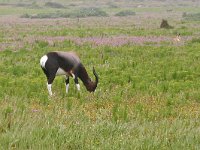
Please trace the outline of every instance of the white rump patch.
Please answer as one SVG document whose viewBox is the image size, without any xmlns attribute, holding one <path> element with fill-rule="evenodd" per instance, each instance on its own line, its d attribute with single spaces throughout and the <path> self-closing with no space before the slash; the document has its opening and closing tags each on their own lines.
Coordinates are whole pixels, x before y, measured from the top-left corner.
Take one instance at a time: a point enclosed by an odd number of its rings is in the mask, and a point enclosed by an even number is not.
<svg viewBox="0 0 200 150">
<path fill-rule="evenodd" d="M 45 68 L 45 64 L 48 59 L 47 55 L 44 55 L 40 60 L 40 65 L 43 67 L 41 68 Z"/>
</svg>

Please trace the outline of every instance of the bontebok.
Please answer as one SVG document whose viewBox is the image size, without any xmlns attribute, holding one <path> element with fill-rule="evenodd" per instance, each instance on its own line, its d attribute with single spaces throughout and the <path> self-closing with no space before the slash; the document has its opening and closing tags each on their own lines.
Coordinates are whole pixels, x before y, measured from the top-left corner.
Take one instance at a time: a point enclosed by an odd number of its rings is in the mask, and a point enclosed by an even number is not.
<svg viewBox="0 0 200 150">
<path fill-rule="evenodd" d="M 51 87 L 54 80 L 55 76 L 60 75 L 65 75 L 66 77 L 66 81 L 65 79 L 66 85 L 66 93 L 68 93 L 69 85 L 69 78 L 70 76 L 73 77 L 75 83 L 78 91 L 79 89 L 80 91 L 80 86 L 78 82 L 78 78 L 80 78 L 88 91 L 90 92 L 94 92 L 97 86 L 98 82 L 98 76 L 93 67 L 93 73 L 95 77 L 95 82 L 91 81 L 91 78 L 89 77 L 87 72 L 85 68 L 81 62 L 78 56 L 73 52 L 62 52 L 58 51 L 56 52 L 50 52 L 45 55 L 40 59 L 40 63 L 41 67 L 47 78 L 47 88 L 50 96 L 51 95 L 52 97 L 52 92 Z"/>
</svg>

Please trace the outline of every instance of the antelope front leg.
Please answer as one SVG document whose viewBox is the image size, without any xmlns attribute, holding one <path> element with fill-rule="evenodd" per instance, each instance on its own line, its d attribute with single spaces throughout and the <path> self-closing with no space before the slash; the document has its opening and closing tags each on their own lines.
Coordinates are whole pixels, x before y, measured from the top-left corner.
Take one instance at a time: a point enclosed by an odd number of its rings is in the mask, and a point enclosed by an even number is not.
<svg viewBox="0 0 200 150">
<path fill-rule="evenodd" d="M 66 93 L 68 93 L 69 89 L 69 76 L 66 76 L 66 81 L 65 79 L 66 87 Z"/>
<path fill-rule="evenodd" d="M 47 82 L 47 88 L 50 96 L 52 96 L 53 95 L 52 90 L 51 86 L 52 88 L 52 84 L 48 84 Z"/>
<path fill-rule="evenodd" d="M 78 82 L 78 78 L 79 77 L 75 76 L 74 81 L 76 85 L 78 91 L 80 91 L 80 86 Z"/>
<path fill-rule="evenodd" d="M 78 91 L 80 91 L 80 86 L 78 82 L 78 78 L 76 74 L 75 74 L 71 71 L 70 70 L 70 74 L 73 78 L 76 85 Z"/>
</svg>

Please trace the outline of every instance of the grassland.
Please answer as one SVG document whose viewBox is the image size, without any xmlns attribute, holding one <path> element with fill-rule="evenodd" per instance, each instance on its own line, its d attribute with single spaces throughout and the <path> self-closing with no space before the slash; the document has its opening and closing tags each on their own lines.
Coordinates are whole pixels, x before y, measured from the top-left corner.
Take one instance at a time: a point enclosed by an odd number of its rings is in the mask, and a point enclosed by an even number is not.
<svg viewBox="0 0 200 150">
<path fill-rule="evenodd" d="M 172 12 L 161 11 L 163 6 L 153 11 L 149 7 L 146 13 L 144 8 L 137 7 L 136 16 L 116 17 L 112 14 L 124 9 L 125 3 L 115 2 L 119 8 L 104 9 L 110 16 L 104 17 L 42 19 L 33 19 L 19 18 L 23 14 L 29 12 L 24 8 L 13 8 L 17 11 L 13 14 L 10 6 L 0 6 L 5 8 L 0 17 L 0 149 L 107 149 L 196 149 L 200 148 L 200 54 L 200 30 L 199 21 L 183 20 L 182 12 L 196 13 L 199 9 L 190 9 L 194 4 L 182 7 L 174 6 Z M 81 82 L 81 92 L 77 93 L 74 83 L 70 79 L 70 89 L 68 94 L 65 93 L 64 77 L 56 77 L 52 88 L 54 96 L 49 98 L 46 86 L 46 79 L 39 65 L 40 57 L 50 51 L 72 51 L 76 51 L 79 55 L 89 74 L 93 79 L 92 70 L 93 65 L 99 76 L 99 84 L 95 93 L 88 93 Z M 159 29 L 162 18 L 167 18 L 173 29 Z M 181 33 L 181 41 L 175 43 L 174 39 L 177 33 Z M 54 11 L 58 9 L 44 8 L 40 12 Z M 153 7 L 152 3 L 145 3 L 145 5 Z M 31 13 L 38 12 L 34 8 Z M 133 6 L 140 3 L 132 2 Z M 77 2 L 76 7 L 82 4 Z"/>
</svg>

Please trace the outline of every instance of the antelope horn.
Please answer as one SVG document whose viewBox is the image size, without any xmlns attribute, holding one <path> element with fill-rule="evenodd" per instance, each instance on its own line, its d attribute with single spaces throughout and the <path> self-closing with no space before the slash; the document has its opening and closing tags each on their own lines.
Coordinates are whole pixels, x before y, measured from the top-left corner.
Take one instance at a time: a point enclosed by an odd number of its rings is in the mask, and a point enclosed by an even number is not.
<svg viewBox="0 0 200 150">
<path fill-rule="evenodd" d="M 97 74 L 93 66 L 93 73 L 95 77 L 95 82 L 97 86 L 98 83 L 98 79 L 99 79 Z"/>
</svg>

